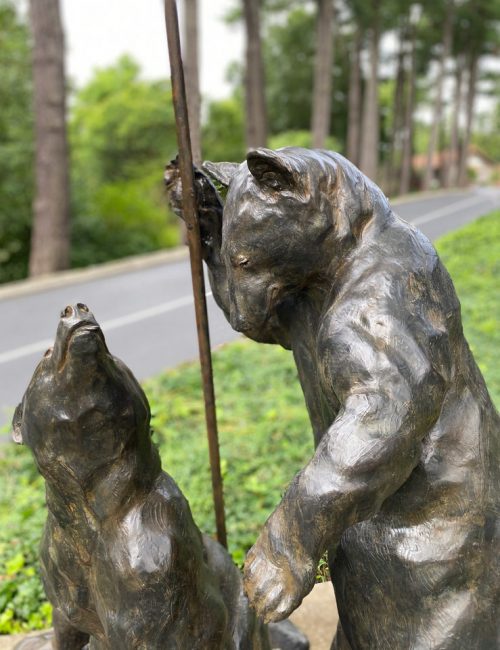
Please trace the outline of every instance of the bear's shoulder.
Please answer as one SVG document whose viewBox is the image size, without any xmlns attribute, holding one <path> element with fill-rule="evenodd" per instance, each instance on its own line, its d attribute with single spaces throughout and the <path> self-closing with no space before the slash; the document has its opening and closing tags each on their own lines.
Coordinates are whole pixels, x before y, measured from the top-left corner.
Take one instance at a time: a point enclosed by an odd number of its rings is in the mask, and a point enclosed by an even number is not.
<svg viewBox="0 0 500 650">
<path fill-rule="evenodd" d="M 188 503 L 173 479 L 163 471 L 149 492 L 136 500 L 123 516 L 118 526 L 111 525 L 104 531 L 103 542 L 110 547 L 115 566 L 127 572 L 132 571 L 137 574 L 146 574 L 150 575 L 172 571 L 176 571 L 183 555 L 182 549 L 187 546 L 191 548 L 193 555 L 202 553 L 201 535 L 193 520 Z"/>
</svg>

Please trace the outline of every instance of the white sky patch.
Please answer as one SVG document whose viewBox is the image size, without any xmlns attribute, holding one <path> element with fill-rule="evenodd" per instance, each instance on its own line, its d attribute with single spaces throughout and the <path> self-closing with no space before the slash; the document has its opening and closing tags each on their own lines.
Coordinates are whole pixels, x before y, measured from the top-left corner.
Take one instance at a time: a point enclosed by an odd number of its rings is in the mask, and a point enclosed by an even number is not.
<svg viewBox="0 0 500 650">
<path fill-rule="evenodd" d="M 61 4 L 66 38 L 67 60 L 67 74 L 76 86 L 80 87 L 90 80 L 95 68 L 113 65 L 122 54 L 128 53 L 140 64 L 144 77 L 150 79 L 167 78 L 170 73 L 163 8 L 163 0 L 62 0 Z M 229 26 L 224 23 L 223 17 L 235 0 L 199 0 L 200 38 L 200 81 L 202 94 L 206 97 L 219 98 L 227 96 L 231 90 L 225 79 L 227 67 L 233 61 L 242 59 L 244 46 L 242 25 Z M 182 9 L 182 1 L 177 4 Z"/>
</svg>

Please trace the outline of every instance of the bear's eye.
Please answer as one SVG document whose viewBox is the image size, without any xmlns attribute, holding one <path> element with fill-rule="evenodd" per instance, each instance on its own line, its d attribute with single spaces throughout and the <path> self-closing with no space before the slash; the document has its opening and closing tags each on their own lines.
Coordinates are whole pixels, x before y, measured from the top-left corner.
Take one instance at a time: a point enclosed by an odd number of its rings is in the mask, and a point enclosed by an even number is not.
<svg viewBox="0 0 500 650">
<path fill-rule="evenodd" d="M 249 262 L 249 259 L 246 257 L 241 255 L 236 258 L 235 265 L 239 267 L 244 267 L 248 266 Z"/>
</svg>

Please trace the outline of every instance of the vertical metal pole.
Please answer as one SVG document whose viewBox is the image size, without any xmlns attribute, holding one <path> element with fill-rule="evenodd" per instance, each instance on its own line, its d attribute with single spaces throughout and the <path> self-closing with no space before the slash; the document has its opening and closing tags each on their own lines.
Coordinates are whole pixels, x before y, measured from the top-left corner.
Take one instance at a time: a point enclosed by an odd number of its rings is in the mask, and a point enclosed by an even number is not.
<svg viewBox="0 0 500 650">
<path fill-rule="evenodd" d="M 189 250 L 201 368 L 211 471 L 217 535 L 217 540 L 227 548 L 222 480 L 221 472 L 212 367 L 205 289 L 202 260 L 200 235 L 197 211 L 191 146 L 189 129 L 187 103 L 181 54 L 177 9 L 175 0 L 165 0 L 165 15 L 171 74 L 173 101 L 176 121 L 179 156 L 179 166 L 182 185 L 182 200 L 183 214 L 186 224 Z"/>
</svg>

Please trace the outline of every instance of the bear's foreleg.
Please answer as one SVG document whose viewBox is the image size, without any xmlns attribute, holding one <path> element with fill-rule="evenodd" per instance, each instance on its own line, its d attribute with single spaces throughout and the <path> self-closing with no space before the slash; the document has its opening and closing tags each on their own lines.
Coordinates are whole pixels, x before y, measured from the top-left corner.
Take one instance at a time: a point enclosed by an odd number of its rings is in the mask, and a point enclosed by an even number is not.
<svg viewBox="0 0 500 650">
<path fill-rule="evenodd" d="M 374 515 L 387 497 L 394 493 L 407 479 L 420 459 L 422 438 L 438 418 L 445 389 L 444 382 L 429 363 L 403 365 L 399 351 L 385 345 L 385 353 L 369 349 L 364 341 L 356 342 L 357 333 L 349 332 L 344 328 L 341 336 L 348 336 L 348 346 L 341 340 L 332 340 L 336 348 L 327 358 L 336 360 L 335 367 L 329 375 L 342 407 L 335 421 L 322 438 L 312 459 L 290 484 L 281 502 L 269 519 L 257 541 L 248 554 L 245 567 L 245 586 L 252 605 L 266 621 L 282 620 L 292 612 L 314 585 L 315 569 L 323 553 L 336 547 L 343 532 L 349 527 Z"/>
</svg>

